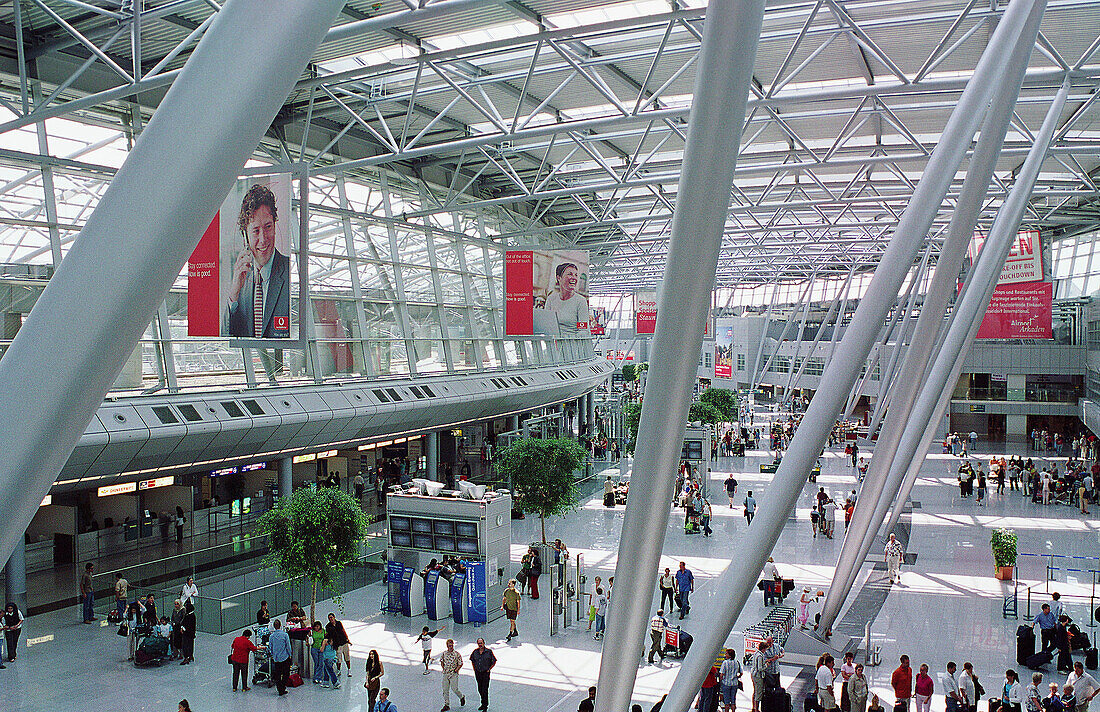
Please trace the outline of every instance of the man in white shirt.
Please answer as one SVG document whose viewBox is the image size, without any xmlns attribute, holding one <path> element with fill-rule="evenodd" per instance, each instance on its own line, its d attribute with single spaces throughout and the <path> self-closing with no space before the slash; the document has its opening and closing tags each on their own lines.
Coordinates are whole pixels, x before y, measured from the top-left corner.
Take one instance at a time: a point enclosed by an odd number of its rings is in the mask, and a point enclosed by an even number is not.
<svg viewBox="0 0 1100 712">
<path fill-rule="evenodd" d="M 946 700 L 946 712 L 965 712 L 965 706 L 959 684 L 956 678 L 956 665 L 953 661 L 947 663 L 945 675 L 941 676 L 941 680 Z"/>
<path fill-rule="evenodd" d="M 1077 701 L 1076 712 L 1088 712 L 1090 701 L 1100 693 L 1100 685 L 1095 678 L 1085 671 L 1081 661 L 1075 661 L 1073 671 L 1069 674 L 1066 684 L 1072 685 Z"/>
<path fill-rule="evenodd" d="M 664 610 L 658 610 L 656 614 L 650 621 L 651 647 L 648 656 L 648 663 L 653 664 L 655 654 L 663 660 L 664 658 L 663 648 L 665 632 L 667 625 L 667 621 L 664 617 Z"/>
<path fill-rule="evenodd" d="M 834 659 L 830 654 L 825 654 L 822 665 L 818 668 L 815 676 L 819 703 L 824 710 L 828 712 L 837 708 L 833 685 L 835 677 L 833 669 Z"/>
<path fill-rule="evenodd" d="M 962 700 L 964 712 L 975 708 L 978 702 L 977 698 L 975 682 L 973 675 L 973 669 L 970 662 L 964 662 L 963 667 L 963 671 L 959 679 L 959 689 Z"/>
<path fill-rule="evenodd" d="M 188 576 L 186 583 L 182 586 L 180 597 L 181 604 L 186 605 L 188 601 L 197 596 L 197 587 L 194 582 L 193 577 Z M 193 605 L 197 605 L 197 601 L 192 601 Z"/>
</svg>

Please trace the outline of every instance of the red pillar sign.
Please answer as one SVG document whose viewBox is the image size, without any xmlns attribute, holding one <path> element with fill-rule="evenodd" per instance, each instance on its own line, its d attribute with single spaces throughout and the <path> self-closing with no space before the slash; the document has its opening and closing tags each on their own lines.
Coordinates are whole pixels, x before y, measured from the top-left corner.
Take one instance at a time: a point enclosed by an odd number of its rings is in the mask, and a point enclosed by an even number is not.
<svg viewBox="0 0 1100 712">
<path fill-rule="evenodd" d="M 220 225 L 220 213 L 215 215 L 192 254 L 188 263 L 188 287 L 187 292 L 188 336 L 211 336 L 216 337 L 220 335 L 220 296 L 219 273 Z"/>
</svg>

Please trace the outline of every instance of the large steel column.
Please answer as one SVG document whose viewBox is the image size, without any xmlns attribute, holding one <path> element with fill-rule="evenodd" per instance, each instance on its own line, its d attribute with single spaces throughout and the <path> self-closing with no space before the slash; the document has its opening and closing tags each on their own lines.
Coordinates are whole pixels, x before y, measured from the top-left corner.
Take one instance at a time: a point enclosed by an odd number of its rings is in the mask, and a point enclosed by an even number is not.
<svg viewBox="0 0 1100 712">
<path fill-rule="evenodd" d="M 927 294 L 918 319 L 911 345 L 906 351 L 900 372 L 908 374 L 924 374 L 935 351 L 938 333 L 978 216 L 1009 124 L 1045 6 L 1045 0 L 1018 0 L 1010 6 L 998 28 L 998 32 L 1016 28 L 1008 46 L 1008 61 L 998 65 L 999 76 L 988 79 L 995 93 L 987 113 L 982 106 L 978 116 L 985 115 L 982 131 L 969 166 Z M 857 506 L 847 533 L 821 616 L 821 628 L 828 632 L 856 578 L 861 565 L 874 542 L 878 528 L 900 485 L 901 475 L 891 468 L 912 407 L 925 380 L 914 377 L 903 380 L 891 397 L 891 408 L 876 446 L 860 498 L 864 505 Z M 1001 52 L 992 41 L 982 60 Z M 976 70 L 971 86 L 980 78 Z"/>
<path fill-rule="evenodd" d="M 767 558 L 785 525 L 804 487 L 806 474 L 812 467 L 868 355 L 888 311 L 897 298 L 903 280 L 912 267 L 953 178 L 972 141 L 997 83 L 993 79 L 1014 47 L 1031 5 L 1027 1 L 1013 0 L 942 133 L 868 287 L 852 318 L 853 327 L 846 330 L 822 377 L 817 390 L 746 535 L 744 547 L 710 586 L 720 594 L 699 611 L 692 628 L 697 635 L 662 709 L 671 712 L 686 712 L 712 663 L 714 652 L 723 644 L 753 589 Z M 640 639 L 635 646 L 623 646 L 616 651 L 641 649 Z"/>
<path fill-rule="evenodd" d="M 1042 164 L 1048 150 L 1069 90 L 1068 78 L 1053 101 L 1008 197 L 998 213 L 986 242 L 970 275 L 969 281 L 954 309 L 954 315 L 940 350 L 908 423 L 896 460 L 905 477 L 886 530 L 896 525 L 904 504 L 910 493 L 930 442 L 935 432 L 939 415 L 945 411 L 971 345 L 976 335 L 1003 265 L 1018 229 Z"/>
<path fill-rule="evenodd" d="M 9 556 L 99 405 L 242 168 L 255 149 L 345 0 L 267 0 L 258 14 L 256 2 L 230 0 L 224 4 L 125 161 L 0 362 L 0 428 L 6 443 L 0 454 L 0 560 Z"/>
<path fill-rule="evenodd" d="M 293 457 L 284 457 L 279 460 L 278 467 L 278 478 L 280 499 L 290 499 L 293 489 Z"/>
<path fill-rule="evenodd" d="M 635 470 L 620 539 L 616 572 L 621 588 L 615 595 L 615 613 L 609 620 L 598 683 L 597 712 L 620 712 L 629 708 L 637 670 L 636 656 L 623 651 L 642 651 L 661 551 L 667 526 L 668 509 L 704 333 L 727 214 L 764 8 L 764 0 L 712 0 L 707 8 L 664 277 L 663 282 L 677 289 L 662 289 L 637 443 Z M 684 712 L 666 705 L 665 712 Z"/>
<path fill-rule="evenodd" d="M 424 476 L 428 479 L 435 481 L 440 481 L 439 460 L 439 432 L 430 432 L 425 437 L 425 442 L 426 472 Z"/>
<path fill-rule="evenodd" d="M 20 537 L 12 551 L 4 568 L 5 582 L 5 602 L 14 602 L 23 614 L 27 615 L 26 555 L 25 537 Z M 9 658 L 12 651 L 8 651 Z"/>
</svg>

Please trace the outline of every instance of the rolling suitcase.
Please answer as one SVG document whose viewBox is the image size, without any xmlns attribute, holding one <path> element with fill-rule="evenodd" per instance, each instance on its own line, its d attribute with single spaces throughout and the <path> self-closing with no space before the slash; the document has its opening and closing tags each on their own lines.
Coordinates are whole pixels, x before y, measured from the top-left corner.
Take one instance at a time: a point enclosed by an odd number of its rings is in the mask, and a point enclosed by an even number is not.
<svg viewBox="0 0 1100 712">
<path fill-rule="evenodd" d="M 1041 651 L 1028 657 L 1023 665 L 1032 670 L 1037 670 L 1046 666 L 1053 660 L 1053 655 L 1048 651 Z"/>
<path fill-rule="evenodd" d="M 1098 652 L 1097 648 L 1090 648 L 1085 653 L 1084 665 L 1087 670 L 1097 670 L 1098 666 Z"/>
<path fill-rule="evenodd" d="M 1028 658 L 1035 653 L 1035 634 L 1032 628 L 1026 625 L 1020 625 L 1017 630 L 1017 643 L 1016 660 L 1019 665 L 1026 665 Z"/>
<path fill-rule="evenodd" d="M 775 688 L 766 689 L 762 701 L 762 712 L 792 712 L 792 707 L 791 696 L 781 687 L 773 687 Z"/>
</svg>

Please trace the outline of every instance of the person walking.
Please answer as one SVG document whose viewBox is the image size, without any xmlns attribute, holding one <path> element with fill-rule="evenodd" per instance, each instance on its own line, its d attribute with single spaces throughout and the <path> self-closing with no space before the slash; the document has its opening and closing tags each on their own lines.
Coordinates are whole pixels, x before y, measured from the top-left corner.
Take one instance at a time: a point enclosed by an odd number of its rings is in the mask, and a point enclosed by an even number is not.
<svg viewBox="0 0 1100 712">
<path fill-rule="evenodd" d="M 338 659 L 338 650 L 339 648 L 329 636 L 327 629 L 322 644 L 322 660 L 323 670 L 320 683 L 321 687 L 339 689 L 340 685 L 338 673 L 336 667 Z"/>
<path fill-rule="evenodd" d="M 486 646 L 483 638 L 478 638 L 476 642 L 477 647 L 470 653 L 470 661 L 481 700 L 481 704 L 478 709 L 482 711 L 487 710 L 489 706 L 489 687 L 491 670 L 498 663 L 493 651 Z"/>
<path fill-rule="evenodd" d="M 690 613 L 690 606 L 689 595 L 694 589 L 694 577 L 692 572 L 686 568 L 686 563 L 682 561 L 679 564 L 679 568 L 675 575 L 677 586 L 677 592 L 679 611 L 679 617 L 681 620 Z"/>
<path fill-rule="evenodd" d="M 956 674 L 956 664 L 952 661 L 948 661 L 946 668 L 946 675 L 941 678 L 943 683 L 945 698 L 945 712 L 965 712 L 965 704 Z"/>
<path fill-rule="evenodd" d="M 287 685 L 290 672 L 291 660 L 291 645 L 289 635 L 282 628 L 281 620 L 275 619 L 272 624 L 273 629 L 269 637 L 268 646 L 271 657 L 274 680 L 279 696 L 287 694 Z"/>
<path fill-rule="evenodd" d="M 834 668 L 834 657 L 830 654 L 825 654 L 822 658 L 821 663 L 818 667 L 815 675 L 818 701 L 820 708 L 827 712 L 837 709 L 834 683 L 836 675 Z"/>
<path fill-rule="evenodd" d="M 1069 673 L 1072 669 L 1071 648 L 1068 631 L 1070 620 L 1067 615 L 1062 614 L 1059 618 L 1056 626 L 1054 636 L 1054 646 L 1058 649 L 1057 664 L 1057 671 Z"/>
<path fill-rule="evenodd" d="M 708 499 L 702 497 L 701 501 L 700 518 L 704 537 L 708 537 L 712 534 L 712 530 L 710 526 L 710 522 L 712 514 L 712 510 L 711 505 Z"/>
<path fill-rule="evenodd" d="M 328 613 L 328 623 L 325 628 L 326 636 L 336 650 L 336 672 L 339 673 L 341 669 L 340 659 L 341 655 L 347 668 L 347 676 L 352 677 L 350 661 L 350 639 L 342 623 L 338 621 L 334 613 Z"/>
<path fill-rule="evenodd" d="M 454 640 L 449 638 L 446 642 L 446 649 L 440 659 L 441 668 L 443 673 L 442 687 L 444 704 L 440 712 L 447 712 L 450 708 L 449 702 L 451 690 L 458 696 L 460 705 L 465 706 L 465 697 L 458 687 L 459 672 L 463 664 L 463 659 L 460 653 L 454 649 Z"/>
<path fill-rule="evenodd" d="M 895 712 L 909 712 L 913 686 L 913 676 L 908 655 L 901 655 L 900 660 L 900 666 L 892 673 L 891 683 L 895 696 Z"/>
<path fill-rule="evenodd" d="M 888 568 L 889 577 L 891 583 L 900 583 L 900 567 L 904 554 L 904 550 L 901 544 L 896 538 L 895 534 L 891 532 L 884 551 Z"/>
<path fill-rule="evenodd" d="M 1040 629 L 1041 651 L 1053 649 L 1054 643 L 1055 630 L 1057 625 L 1057 620 L 1055 616 L 1052 612 L 1049 604 L 1043 603 L 1041 607 L 1041 611 L 1035 616 L 1031 624 L 1033 630 L 1037 624 Z"/>
<path fill-rule="evenodd" d="M 765 682 L 767 666 L 767 660 L 766 653 L 767 645 L 765 641 L 760 641 L 757 646 L 750 659 L 750 678 L 753 685 L 752 702 L 752 712 L 760 712 L 765 688 Z"/>
<path fill-rule="evenodd" d="M 595 630 L 593 640 L 601 640 L 604 632 L 609 599 L 605 594 L 602 588 L 596 588 L 595 604 L 596 608 L 595 617 Z"/>
<path fill-rule="evenodd" d="M 310 631 L 310 639 L 306 641 L 310 643 L 310 651 L 313 674 L 312 673 L 312 684 L 320 684 L 324 673 L 323 666 L 323 655 L 324 643 L 326 635 L 320 621 L 315 620 Z"/>
<path fill-rule="evenodd" d="M 180 634 L 182 649 L 183 659 L 180 664 L 185 665 L 194 661 L 194 647 L 196 635 L 196 628 L 197 624 L 194 605 L 191 601 L 188 601 L 184 607 L 184 614 L 180 626 Z"/>
<path fill-rule="evenodd" d="M 736 708 L 736 694 L 743 670 L 740 663 L 736 658 L 736 652 L 728 647 L 725 651 L 725 657 L 718 671 L 719 681 L 719 693 L 725 712 L 733 712 Z"/>
<path fill-rule="evenodd" d="M 127 604 L 128 588 L 129 584 L 127 580 L 123 577 L 121 573 L 116 573 L 115 576 L 116 579 L 114 589 L 116 600 L 116 611 L 121 620 L 126 610 Z"/>
<path fill-rule="evenodd" d="M 518 631 L 516 625 L 516 621 L 520 608 L 520 603 L 521 597 L 519 592 L 515 587 L 516 580 L 511 578 L 503 595 L 502 608 L 505 612 L 509 622 L 510 630 L 507 636 L 506 640 L 510 641 L 514 637 L 518 637 Z"/>
<path fill-rule="evenodd" d="M 82 606 L 82 621 L 86 624 L 90 624 L 96 620 L 94 613 L 94 593 L 92 576 L 94 572 L 94 563 L 86 563 L 84 573 L 81 575 L 79 583 L 79 593 Z"/>
<path fill-rule="evenodd" d="M 181 589 L 179 600 L 185 606 L 190 601 L 197 596 L 198 592 L 197 587 L 194 581 L 193 577 L 189 576 Z"/>
<path fill-rule="evenodd" d="M 660 605 L 663 610 L 672 611 L 675 599 L 675 589 L 676 581 L 669 568 L 666 567 L 663 574 L 659 577 L 659 587 L 661 594 L 661 598 Z"/>
<path fill-rule="evenodd" d="M 751 525 L 757 506 L 751 490 L 749 490 L 743 503 L 744 507 L 744 515 L 747 521 L 747 523 Z"/>
<path fill-rule="evenodd" d="M 868 699 L 868 694 L 869 688 L 867 679 L 864 674 L 864 666 L 861 664 L 855 664 L 855 671 L 847 684 L 848 695 L 850 712 L 866 712 Z"/>
<path fill-rule="evenodd" d="M 648 664 L 653 664 L 655 655 L 660 657 L 663 662 L 664 656 L 663 647 L 665 632 L 668 624 L 665 618 L 663 609 L 659 609 L 650 621 L 650 626 L 651 646 L 649 651 L 647 660 Z"/>
<path fill-rule="evenodd" d="M 1074 661 L 1073 670 L 1068 676 L 1066 684 L 1072 686 L 1077 700 L 1076 712 L 1088 712 L 1090 702 L 1100 693 L 1100 684 L 1090 673 L 1086 672 L 1082 661 Z"/>
<path fill-rule="evenodd" d="M 929 668 L 927 664 L 921 664 L 914 683 L 914 697 L 916 705 L 916 712 L 931 712 L 931 700 L 934 693 L 934 682 L 928 673 Z"/>
<path fill-rule="evenodd" d="M 17 659 L 18 643 L 24 618 L 22 614 L 14 602 L 8 602 L 0 619 L 0 630 L 3 630 L 6 644 L 6 662 L 13 662 Z M 0 655 L 0 665 L 5 659 Z"/>
<path fill-rule="evenodd" d="M 532 556 L 528 581 L 528 585 L 530 596 L 533 600 L 538 600 L 540 596 L 538 586 L 538 580 L 542 572 L 542 566 L 541 557 L 537 548 L 532 547 L 531 552 Z"/>
<path fill-rule="evenodd" d="M 248 678 L 249 655 L 258 651 L 260 649 L 251 641 L 252 631 L 247 629 L 232 641 L 230 659 L 233 668 L 232 677 L 232 688 L 235 693 L 238 689 L 238 679 L 245 691 L 249 691 Z"/>
<path fill-rule="evenodd" d="M 799 600 L 799 607 L 798 620 L 802 629 L 806 629 L 809 615 L 809 605 L 814 600 L 810 593 L 810 587 L 804 587 Z"/>
<path fill-rule="evenodd" d="M 734 508 L 734 502 L 733 498 L 736 493 L 737 484 L 738 483 L 731 473 L 724 482 L 724 488 L 728 496 L 730 509 Z"/>
<path fill-rule="evenodd" d="M 389 694 L 390 692 L 388 688 L 381 688 L 378 694 L 378 698 L 373 708 L 368 712 L 398 712 L 397 706 L 389 701 Z"/>
<path fill-rule="evenodd" d="M 377 650 L 371 649 L 368 654 L 365 666 L 365 678 L 364 686 L 367 691 L 368 697 L 368 703 L 367 707 L 368 711 L 374 710 L 381 686 L 380 683 L 384 673 L 384 667 L 380 661 Z"/>
</svg>

